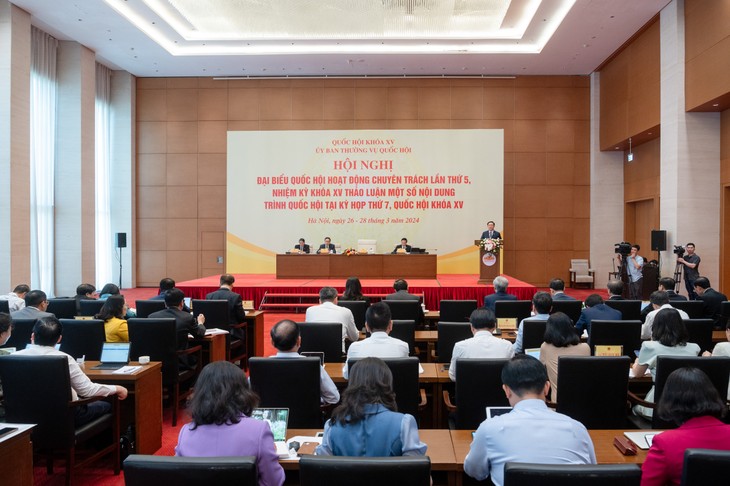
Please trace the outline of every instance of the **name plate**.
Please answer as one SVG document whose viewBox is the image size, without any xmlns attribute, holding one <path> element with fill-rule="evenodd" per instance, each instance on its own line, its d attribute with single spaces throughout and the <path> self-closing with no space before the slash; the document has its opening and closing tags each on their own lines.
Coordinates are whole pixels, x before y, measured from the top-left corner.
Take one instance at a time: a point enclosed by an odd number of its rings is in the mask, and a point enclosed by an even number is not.
<svg viewBox="0 0 730 486">
<path fill-rule="evenodd" d="M 614 357 L 623 356 L 623 345 L 596 345 L 595 348 L 594 356 L 610 356 Z"/>
<path fill-rule="evenodd" d="M 517 318 L 513 317 L 506 317 L 504 318 L 497 318 L 497 327 L 501 330 L 517 330 Z"/>
</svg>

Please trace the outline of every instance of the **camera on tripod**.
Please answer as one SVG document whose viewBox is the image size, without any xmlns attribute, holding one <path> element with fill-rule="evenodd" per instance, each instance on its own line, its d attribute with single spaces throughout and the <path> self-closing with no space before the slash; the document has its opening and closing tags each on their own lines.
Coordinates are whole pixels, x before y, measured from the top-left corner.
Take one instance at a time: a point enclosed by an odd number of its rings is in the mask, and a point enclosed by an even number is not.
<svg viewBox="0 0 730 486">
<path fill-rule="evenodd" d="M 624 257 L 629 255 L 631 252 L 632 245 L 630 243 L 626 242 L 620 242 L 622 243 L 617 243 L 614 245 L 615 249 L 614 248 L 615 253 L 620 255 Z"/>
<path fill-rule="evenodd" d="M 685 252 L 685 248 L 683 246 L 679 245 L 674 245 L 673 252 L 678 258 L 682 258 Z"/>
</svg>

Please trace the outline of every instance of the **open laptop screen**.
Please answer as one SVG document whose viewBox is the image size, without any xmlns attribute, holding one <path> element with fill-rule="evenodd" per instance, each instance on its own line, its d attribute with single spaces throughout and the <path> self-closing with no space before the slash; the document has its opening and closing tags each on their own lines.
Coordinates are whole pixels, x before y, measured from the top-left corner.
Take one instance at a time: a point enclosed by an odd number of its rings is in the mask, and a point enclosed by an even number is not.
<svg viewBox="0 0 730 486">
<path fill-rule="evenodd" d="M 105 342 L 102 347 L 101 362 L 104 363 L 127 363 L 128 361 L 130 347 L 130 343 L 113 343 Z"/>
<path fill-rule="evenodd" d="M 268 422 L 273 434 L 275 442 L 286 440 L 286 434 L 288 421 L 289 409 L 287 408 L 258 408 L 253 410 L 251 417 L 255 419 Z"/>
</svg>

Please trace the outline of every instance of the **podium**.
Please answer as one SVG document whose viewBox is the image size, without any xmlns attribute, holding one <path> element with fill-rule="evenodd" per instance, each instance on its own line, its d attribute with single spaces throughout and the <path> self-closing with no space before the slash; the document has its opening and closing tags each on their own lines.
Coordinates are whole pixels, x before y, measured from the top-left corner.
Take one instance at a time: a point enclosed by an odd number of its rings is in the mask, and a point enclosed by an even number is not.
<svg viewBox="0 0 730 486">
<path fill-rule="evenodd" d="M 479 249 L 479 277 L 478 284 L 491 284 L 494 278 L 500 275 L 500 253 L 489 252 L 480 246 Z M 479 246 L 481 241 L 480 239 L 475 240 L 475 245 Z"/>
</svg>

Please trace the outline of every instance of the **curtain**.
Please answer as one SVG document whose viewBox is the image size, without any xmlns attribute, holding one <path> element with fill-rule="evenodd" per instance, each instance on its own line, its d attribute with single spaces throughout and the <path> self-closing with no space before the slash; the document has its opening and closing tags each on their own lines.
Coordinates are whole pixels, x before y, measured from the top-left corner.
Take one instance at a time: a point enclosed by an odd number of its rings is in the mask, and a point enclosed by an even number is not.
<svg viewBox="0 0 730 486">
<path fill-rule="evenodd" d="M 58 41 L 49 35 L 33 27 L 31 41 L 31 50 L 30 149 L 31 267 L 31 288 L 44 290 L 49 296 L 55 295 L 54 230 L 54 178 L 56 131 L 57 85 L 56 65 Z"/>
<path fill-rule="evenodd" d="M 110 149 L 111 145 L 110 132 L 111 70 L 97 62 L 96 67 L 95 127 L 95 251 L 96 259 L 95 264 L 96 272 L 95 276 L 97 288 L 112 280 L 112 268 L 113 250 L 112 243 L 111 220 L 110 183 Z"/>
</svg>

